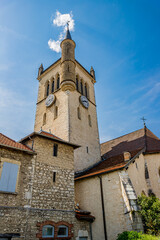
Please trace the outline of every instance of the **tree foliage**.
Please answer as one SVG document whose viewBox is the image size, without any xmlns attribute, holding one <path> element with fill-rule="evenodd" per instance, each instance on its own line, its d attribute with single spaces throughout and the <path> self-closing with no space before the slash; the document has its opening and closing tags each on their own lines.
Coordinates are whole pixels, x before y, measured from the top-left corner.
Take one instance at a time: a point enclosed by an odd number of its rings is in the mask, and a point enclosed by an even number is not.
<svg viewBox="0 0 160 240">
<path fill-rule="evenodd" d="M 144 229 L 145 233 L 151 234 L 154 235 L 160 235 L 160 200 L 153 195 L 148 197 L 142 194 L 142 195 L 138 197 L 138 204 L 139 204 L 141 208 L 140 213 L 142 217 L 142 220 L 144 225 Z"/>
</svg>

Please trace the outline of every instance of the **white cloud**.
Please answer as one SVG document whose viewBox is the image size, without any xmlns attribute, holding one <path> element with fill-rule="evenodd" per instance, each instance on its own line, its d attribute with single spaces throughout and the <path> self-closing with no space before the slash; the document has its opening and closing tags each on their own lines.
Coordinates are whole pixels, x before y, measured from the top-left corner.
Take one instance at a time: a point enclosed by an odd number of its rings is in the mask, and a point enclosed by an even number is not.
<svg viewBox="0 0 160 240">
<path fill-rule="evenodd" d="M 67 14 L 61 14 L 58 10 L 56 13 L 56 16 L 54 20 L 53 19 L 53 24 L 59 27 L 63 26 L 64 28 L 64 32 L 66 29 L 66 25 L 68 21 L 69 23 L 69 27 L 70 31 L 74 31 L 74 22 L 72 12 L 71 12 Z"/>
<path fill-rule="evenodd" d="M 55 18 L 53 20 L 53 24 L 58 27 L 62 27 L 62 31 L 60 33 L 59 37 L 57 41 L 55 40 L 50 39 L 48 42 L 49 48 L 54 51 L 58 53 L 61 51 L 60 44 L 64 37 L 65 33 L 67 29 L 67 21 L 69 24 L 69 29 L 70 31 L 74 31 L 74 21 L 73 17 L 72 12 L 66 14 L 62 14 L 58 11 L 57 10 Z"/>
<path fill-rule="evenodd" d="M 57 41 L 50 39 L 48 42 L 49 48 L 58 53 L 58 51 L 59 53 L 61 49 L 60 48 L 60 42 L 58 39 Z"/>
</svg>

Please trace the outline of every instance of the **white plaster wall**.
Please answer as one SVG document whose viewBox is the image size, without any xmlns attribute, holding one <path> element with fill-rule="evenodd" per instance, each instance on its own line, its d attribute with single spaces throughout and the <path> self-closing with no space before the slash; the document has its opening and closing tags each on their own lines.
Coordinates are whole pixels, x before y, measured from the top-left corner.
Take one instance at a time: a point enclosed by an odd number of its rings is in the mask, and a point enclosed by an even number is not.
<svg viewBox="0 0 160 240">
<path fill-rule="evenodd" d="M 108 240 L 116 240 L 117 235 L 122 232 L 126 230 L 131 230 L 127 228 L 129 225 L 125 216 L 124 211 L 124 204 L 122 196 L 120 181 L 118 171 L 107 174 L 103 174 L 102 177 L 104 197 L 105 210 L 107 230 Z M 100 192 L 100 181 L 98 177 L 94 177 L 90 178 L 77 181 L 75 186 L 76 200 L 80 205 L 81 208 L 85 210 L 91 211 L 91 214 L 95 216 L 95 221 L 92 225 L 93 233 L 93 240 L 104 240 L 103 218 L 102 215 L 101 197 Z"/>
<path fill-rule="evenodd" d="M 127 170 L 133 185 L 137 195 L 141 195 L 141 194 L 143 190 L 147 196 L 148 193 L 148 189 L 145 178 L 145 162 L 146 160 L 149 174 L 150 186 L 152 190 L 156 195 L 156 196 L 160 198 L 160 178 L 159 174 L 160 162 L 160 154 L 158 153 L 156 154 L 150 154 L 144 155 L 142 154 L 138 157 L 140 158 L 136 158 L 134 163 L 130 164 L 128 170 Z"/>
</svg>

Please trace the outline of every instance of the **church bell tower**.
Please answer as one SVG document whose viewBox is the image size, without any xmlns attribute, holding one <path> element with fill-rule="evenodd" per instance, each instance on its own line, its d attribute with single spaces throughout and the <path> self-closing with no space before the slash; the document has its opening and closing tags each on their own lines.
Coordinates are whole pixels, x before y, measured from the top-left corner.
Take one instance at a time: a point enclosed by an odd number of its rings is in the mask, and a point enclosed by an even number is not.
<svg viewBox="0 0 160 240">
<path fill-rule="evenodd" d="M 64 40 L 61 43 L 61 50 L 62 48 L 61 58 L 44 70 L 43 65 L 41 65 L 38 73 L 39 87 L 34 131 L 35 130 L 37 132 L 41 130 L 48 132 L 50 132 L 63 140 L 71 142 L 80 146 L 74 153 L 75 171 L 80 171 L 92 165 L 100 160 L 100 149 L 97 119 L 96 105 L 95 101 L 94 84 L 96 83 L 94 70 L 91 66 L 91 70 L 89 73 L 75 58 L 75 42 L 73 41 L 68 26 Z"/>
</svg>

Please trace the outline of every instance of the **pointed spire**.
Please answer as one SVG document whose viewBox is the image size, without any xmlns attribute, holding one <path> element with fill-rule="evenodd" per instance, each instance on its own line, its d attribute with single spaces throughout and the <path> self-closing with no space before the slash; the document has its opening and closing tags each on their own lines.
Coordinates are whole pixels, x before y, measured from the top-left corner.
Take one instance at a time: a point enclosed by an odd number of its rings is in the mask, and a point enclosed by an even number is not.
<svg viewBox="0 0 160 240">
<path fill-rule="evenodd" d="M 40 77 L 40 76 L 44 70 L 43 65 L 44 64 L 41 64 L 38 70 L 38 77 Z"/>
<path fill-rule="evenodd" d="M 71 35 L 69 29 L 69 20 L 67 23 L 67 29 L 66 34 L 64 39 L 68 39 L 72 40 Z"/>
<path fill-rule="evenodd" d="M 91 65 L 90 73 L 95 80 L 95 72 L 92 66 Z"/>
</svg>

